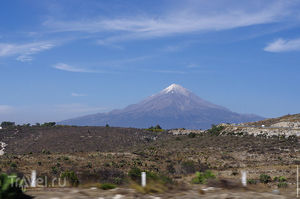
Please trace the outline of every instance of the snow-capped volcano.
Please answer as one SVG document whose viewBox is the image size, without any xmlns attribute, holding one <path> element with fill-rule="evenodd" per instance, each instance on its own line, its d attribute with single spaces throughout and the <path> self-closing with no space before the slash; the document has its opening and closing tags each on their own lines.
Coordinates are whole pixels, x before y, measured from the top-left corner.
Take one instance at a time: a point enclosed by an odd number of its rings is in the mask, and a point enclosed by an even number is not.
<svg viewBox="0 0 300 199">
<path fill-rule="evenodd" d="M 114 110 L 108 113 L 101 113 L 77 118 L 61 122 L 62 124 L 77 125 L 103 126 L 107 123 L 112 126 L 132 127 L 145 128 L 154 125 L 159 124 L 164 128 L 209 128 L 213 124 L 217 124 L 225 122 L 234 123 L 255 121 L 263 119 L 262 117 L 251 115 L 247 115 L 235 113 L 224 107 L 214 104 L 202 99 L 188 90 L 181 86 L 176 84 L 172 84 L 158 93 L 149 97 L 142 101 L 136 104 L 130 105 L 123 109 L 119 110 Z"/>
<path fill-rule="evenodd" d="M 188 96 L 190 93 L 190 91 L 189 91 L 183 87 L 179 85 L 175 84 L 171 84 L 171 85 L 161 91 L 161 93 L 176 93 Z"/>
</svg>

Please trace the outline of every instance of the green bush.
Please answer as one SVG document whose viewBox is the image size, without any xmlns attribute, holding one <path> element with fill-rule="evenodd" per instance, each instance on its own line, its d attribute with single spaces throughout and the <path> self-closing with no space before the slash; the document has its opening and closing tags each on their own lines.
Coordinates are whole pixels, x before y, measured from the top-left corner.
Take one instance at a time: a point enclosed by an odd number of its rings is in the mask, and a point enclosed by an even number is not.
<svg viewBox="0 0 300 199">
<path fill-rule="evenodd" d="M 142 172 L 139 168 L 135 167 L 134 167 L 130 169 L 128 173 L 128 175 L 130 178 L 131 179 L 135 181 L 140 180 L 141 176 L 141 172 Z"/>
<path fill-rule="evenodd" d="M 270 176 L 265 174 L 261 174 L 260 177 L 260 182 L 266 184 L 270 182 L 271 182 L 271 177 Z"/>
<path fill-rule="evenodd" d="M 69 157 L 65 156 L 63 159 L 66 161 L 70 160 L 69 159 Z"/>
<path fill-rule="evenodd" d="M 13 163 L 10 164 L 10 167 L 13 168 L 17 168 L 17 164 L 13 162 Z"/>
<path fill-rule="evenodd" d="M 146 131 L 159 132 L 163 132 L 164 131 L 161 127 L 160 125 L 156 125 L 155 127 L 152 126 L 145 130 L 148 130 Z"/>
<path fill-rule="evenodd" d="M 117 184 L 118 185 L 123 183 L 124 179 L 119 177 L 117 177 L 113 178 L 114 185 L 115 184 Z"/>
<path fill-rule="evenodd" d="M 108 183 L 104 183 L 100 185 L 100 188 L 104 190 L 107 190 L 116 188 L 116 185 Z"/>
<path fill-rule="evenodd" d="M 206 172 L 196 172 L 196 177 L 192 179 L 192 183 L 197 184 L 205 184 L 208 182 L 206 181 L 210 179 L 214 179 L 216 178 L 214 174 L 209 170 L 204 171 Z"/>
<path fill-rule="evenodd" d="M 4 128 L 14 127 L 15 126 L 15 122 L 3 121 L 0 126 Z"/>
<path fill-rule="evenodd" d="M 211 135 L 220 135 L 221 132 L 224 128 L 224 126 L 222 126 L 212 125 L 211 129 L 208 129 L 207 132 Z"/>
<path fill-rule="evenodd" d="M 162 129 L 160 125 L 157 124 L 154 128 L 157 129 Z"/>
<path fill-rule="evenodd" d="M 24 185 L 23 181 L 18 179 L 16 175 L 13 175 L 9 176 L 5 174 L 1 174 L 0 177 L 0 199 L 19 199 L 17 198 L 24 199 L 28 199 L 33 198 L 23 194 L 22 187 Z"/>
<path fill-rule="evenodd" d="M 273 181 L 278 182 L 286 182 L 287 181 L 285 177 L 281 176 L 277 177 L 274 177 Z"/>
<path fill-rule="evenodd" d="M 122 170 L 111 168 L 102 168 L 104 169 L 96 170 L 96 172 L 99 176 L 99 182 L 102 183 L 120 184 L 124 184 L 123 183 L 125 180 L 125 175 Z"/>
<path fill-rule="evenodd" d="M 53 174 L 55 175 L 59 172 L 58 171 L 57 167 L 53 166 L 51 168 Z"/>
<path fill-rule="evenodd" d="M 173 183 L 172 179 L 166 176 L 157 174 L 153 172 L 149 171 L 146 171 L 146 175 L 147 181 L 158 182 L 162 183 L 163 184 L 171 184 Z M 141 173 L 142 171 L 138 168 L 134 167 L 129 171 L 128 175 L 130 178 L 132 180 L 136 182 L 140 183 L 141 179 Z"/>
<path fill-rule="evenodd" d="M 278 188 L 287 188 L 288 186 L 289 185 L 285 182 L 279 182 L 278 184 Z"/>
<path fill-rule="evenodd" d="M 191 160 L 183 162 L 182 161 L 181 167 L 183 171 L 183 173 L 188 174 L 194 173 L 196 170 L 195 166 L 195 162 L 193 161 L 189 161 Z"/>
<path fill-rule="evenodd" d="M 87 165 L 88 168 L 92 168 L 92 163 L 90 161 Z"/>
<path fill-rule="evenodd" d="M 131 179 L 135 181 L 140 181 L 141 177 L 141 174 L 142 170 L 138 169 L 140 168 L 134 167 L 133 168 L 132 167 L 128 173 L 128 175 L 130 178 Z M 152 172 L 147 171 L 146 173 L 147 179 L 157 180 L 159 178 L 158 175 Z"/>
<path fill-rule="evenodd" d="M 64 178 L 66 178 L 71 185 L 74 186 L 78 186 L 79 184 L 79 180 L 77 176 L 74 171 L 66 171 L 60 174 L 62 175 L 59 177 Z"/>
<path fill-rule="evenodd" d="M 56 125 L 56 123 L 54 122 L 49 122 L 42 124 L 42 126 L 47 127 L 52 127 Z"/>
<path fill-rule="evenodd" d="M 176 171 L 173 165 L 171 164 L 167 165 L 167 168 L 166 168 L 169 173 L 171 174 L 175 174 L 176 172 Z"/>
<path fill-rule="evenodd" d="M 191 132 L 191 133 L 188 134 L 188 137 L 191 138 L 195 138 L 196 137 L 196 133 Z"/>
<path fill-rule="evenodd" d="M 247 182 L 249 184 L 257 184 L 257 181 L 253 179 L 248 179 Z"/>
</svg>

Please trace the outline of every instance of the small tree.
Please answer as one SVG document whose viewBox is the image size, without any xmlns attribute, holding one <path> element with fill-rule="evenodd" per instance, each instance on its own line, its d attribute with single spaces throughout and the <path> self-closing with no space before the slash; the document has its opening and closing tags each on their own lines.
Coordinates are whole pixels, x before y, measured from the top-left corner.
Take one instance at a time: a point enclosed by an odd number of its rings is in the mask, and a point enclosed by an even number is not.
<svg viewBox="0 0 300 199">
<path fill-rule="evenodd" d="M 6 128 L 15 126 L 15 122 L 4 121 L 1 123 L 1 127 Z"/>
<path fill-rule="evenodd" d="M 64 178 L 68 180 L 71 186 L 78 186 L 79 184 L 79 180 L 75 172 L 73 171 L 66 171 L 62 173 L 61 174 L 60 176 L 63 180 Z"/>
<path fill-rule="evenodd" d="M 158 124 L 153 128 L 158 129 L 162 129 L 160 125 Z"/>
<path fill-rule="evenodd" d="M 56 123 L 54 122 L 48 122 L 46 123 L 45 123 L 41 126 L 52 127 L 56 125 Z"/>
<path fill-rule="evenodd" d="M 224 128 L 224 126 L 216 125 L 213 124 L 211 128 L 212 129 L 209 129 L 207 130 L 208 134 L 213 135 L 220 135 L 221 132 Z"/>
<path fill-rule="evenodd" d="M 196 172 L 196 177 L 192 179 L 192 183 L 197 184 L 206 184 L 209 179 L 213 179 L 217 178 L 215 176 L 210 170 L 206 170 L 203 174 L 203 172 Z"/>
<path fill-rule="evenodd" d="M 261 174 L 260 177 L 260 182 L 266 184 L 272 181 L 271 177 L 270 176 L 265 174 Z"/>
<path fill-rule="evenodd" d="M 28 196 L 23 193 L 22 188 L 24 186 L 24 182 L 22 180 L 18 179 L 16 175 L 12 175 L 8 176 L 7 174 L 1 174 L 0 177 L 0 198 L 3 199 L 15 199 L 19 198 L 26 199 L 30 199 L 33 197 Z"/>
</svg>

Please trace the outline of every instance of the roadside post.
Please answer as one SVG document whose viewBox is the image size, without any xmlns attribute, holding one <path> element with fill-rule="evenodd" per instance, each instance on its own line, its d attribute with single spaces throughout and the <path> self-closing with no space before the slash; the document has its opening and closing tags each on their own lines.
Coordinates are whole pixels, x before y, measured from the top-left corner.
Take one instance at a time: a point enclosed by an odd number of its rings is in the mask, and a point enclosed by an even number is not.
<svg viewBox="0 0 300 199">
<path fill-rule="evenodd" d="M 146 186 L 146 172 L 142 172 L 141 175 L 141 186 L 144 187 Z"/>
<path fill-rule="evenodd" d="M 31 187 L 34 188 L 36 187 L 36 172 L 34 169 L 31 174 Z"/>
<path fill-rule="evenodd" d="M 246 187 L 247 185 L 247 172 L 245 171 L 240 172 L 242 173 L 242 176 L 241 181 L 243 186 Z"/>
</svg>

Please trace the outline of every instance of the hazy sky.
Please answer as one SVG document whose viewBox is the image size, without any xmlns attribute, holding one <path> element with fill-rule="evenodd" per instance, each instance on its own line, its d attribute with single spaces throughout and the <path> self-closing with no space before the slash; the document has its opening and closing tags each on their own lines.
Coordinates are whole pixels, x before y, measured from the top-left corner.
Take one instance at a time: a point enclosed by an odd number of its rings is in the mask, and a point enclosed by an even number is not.
<svg viewBox="0 0 300 199">
<path fill-rule="evenodd" d="M 204 99 L 241 113 L 253 113 L 268 117 L 276 117 L 287 113 L 300 113 L 300 1 L 246 0 L 217 0 L 213 1 L 201 0 L 182 1 L 168 0 L 53 0 L 12 0 L 1 2 L 0 11 L 0 121 L 9 120 L 21 123 L 30 122 L 56 121 L 90 113 L 102 112 L 125 107 L 157 92 L 173 83 L 180 84 Z"/>
</svg>

